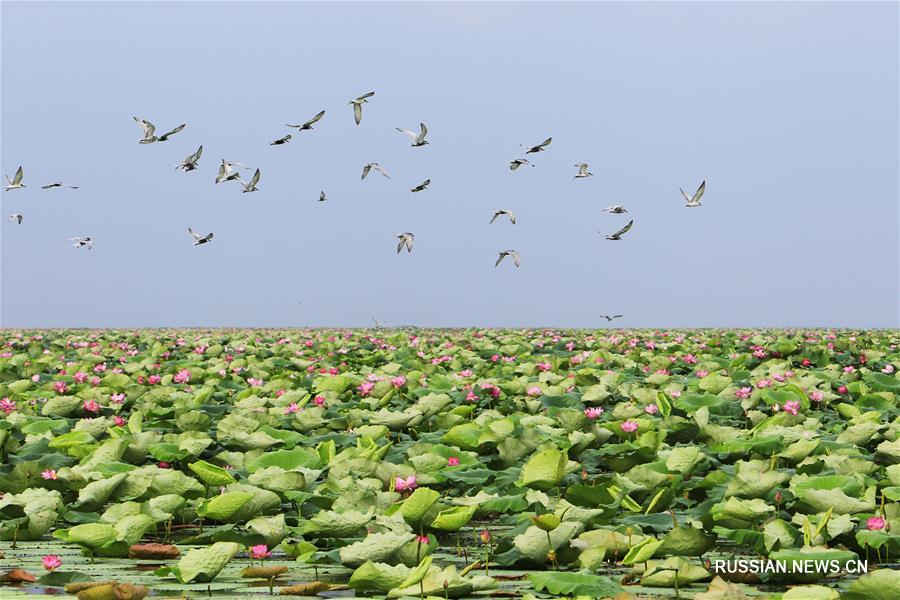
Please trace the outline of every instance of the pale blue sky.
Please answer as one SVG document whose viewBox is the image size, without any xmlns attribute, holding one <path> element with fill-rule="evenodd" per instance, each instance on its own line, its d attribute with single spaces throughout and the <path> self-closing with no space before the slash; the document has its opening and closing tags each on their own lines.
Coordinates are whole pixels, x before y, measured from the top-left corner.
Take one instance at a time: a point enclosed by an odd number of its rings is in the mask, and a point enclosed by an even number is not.
<svg viewBox="0 0 900 600">
<path fill-rule="evenodd" d="M 898 326 L 898 5 L 894 3 L 330 3 L 79 3 L 2 2 L 2 171 L 9 174 L 23 164 L 27 189 L 2 192 L 2 326 L 189 326 L 368 325 L 371 314 L 391 325 L 604 326 L 597 313 L 622 312 L 621 326 Z M 259 193 L 243 194 L 235 183 L 213 185 L 221 157 L 262 168 Z M 149 120 L 162 132 L 184 121 L 189 125 L 168 142 L 141 146 L 132 114 Z M 551 135 L 554 142 L 528 167 L 510 173 L 507 162 Z M 324 108 L 324 120 L 283 147 L 267 144 Z M 393 127 L 416 128 L 421 120 L 428 124 L 430 145 L 414 149 Z M 703 208 L 685 209 L 677 188 L 693 191 L 706 178 Z M 171 168 L 203 143 L 200 170 L 186 174 Z M 358 128 L 346 102 L 374 89 Z M 415 232 L 416 250 L 397 256 L 394 233 Z M 523 266 L 493 265 L 499 250 L 519 249 Z M 377 161 L 393 176 L 359 179 L 363 163 Z M 495 208 L 513 208 L 520 222 L 487 224 Z M 187 226 L 216 235 L 209 245 L 192 247 Z M 634 217 L 634 229 L 619 243 L 603 239 L 626 222 Z M 73 249 L 64 239 L 92 235 L 95 250 Z M 574 162 L 590 162 L 593 179 L 573 180 Z M 56 179 L 82 187 L 78 190 L 40 190 Z M 630 215 L 607 215 L 600 208 L 626 203 Z M 432 187 L 417 195 L 407 190 L 430 176 Z M 25 213 L 22 226 L 5 221 L 12 212 Z"/>
</svg>

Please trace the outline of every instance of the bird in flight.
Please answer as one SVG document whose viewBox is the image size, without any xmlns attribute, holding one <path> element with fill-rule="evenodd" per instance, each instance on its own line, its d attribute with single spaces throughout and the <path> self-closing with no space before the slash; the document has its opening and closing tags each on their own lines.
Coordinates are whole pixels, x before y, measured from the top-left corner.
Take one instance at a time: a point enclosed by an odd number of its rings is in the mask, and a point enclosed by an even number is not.
<svg viewBox="0 0 900 600">
<path fill-rule="evenodd" d="M 195 241 L 194 246 L 201 245 L 207 243 L 213 239 L 213 234 L 212 232 L 204 236 L 199 233 L 195 231 L 190 227 L 188 227 L 188 231 Z"/>
<path fill-rule="evenodd" d="M 616 241 L 621 240 L 621 236 L 628 232 L 632 228 L 633 222 L 633 218 L 622 228 L 614 233 L 606 236 L 606 239 Z"/>
<path fill-rule="evenodd" d="M 324 190 L 320 191 L 319 202 L 325 202 L 327 198 L 326 199 L 326 194 Z"/>
<path fill-rule="evenodd" d="M 384 326 L 384 322 L 382 321 L 377 320 L 374 316 L 370 316 L 373 322 L 376 329 L 380 329 Z"/>
<path fill-rule="evenodd" d="M 494 212 L 489 224 L 493 224 L 496 219 L 501 216 L 507 216 L 511 224 L 515 225 L 516 221 L 516 217 L 515 213 L 511 210 L 505 209 L 499 209 Z"/>
<path fill-rule="evenodd" d="M 506 250 L 499 253 L 499 257 L 495 263 L 495 267 L 499 266 L 499 265 L 503 260 L 506 256 L 511 256 L 515 266 L 517 269 L 520 265 L 520 256 L 518 252 L 514 250 Z"/>
<path fill-rule="evenodd" d="M 229 162 L 222 158 L 222 164 L 220 165 L 219 172 L 216 179 L 217 184 L 223 181 L 239 180 L 240 178 L 238 173 L 232 168 L 236 166 L 248 170 L 249 168 L 237 162 Z"/>
<path fill-rule="evenodd" d="M 580 163 L 573 165 L 579 168 L 578 173 L 573 178 L 586 178 L 592 176 L 592 173 L 588 172 L 589 165 L 586 163 Z"/>
<path fill-rule="evenodd" d="M 145 144 L 167 141 L 170 137 L 185 128 L 186 124 L 181 124 L 170 131 L 158 137 L 154 135 L 156 127 L 151 122 L 134 116 L 134 120 L 144 129 L 144 137 L 138 143 Z"/>
<path fill-rule="evenodd" d="M 414 233 L 406 232 L 394 236 L 400 240 L 397 249 L 397 253 L 400 253 L 404 246 L 406 247 L 408 253 L 412 251 L 415 237 Z"/>
<path fill-rule="evenodd" d="M 292 136 L 293 135 L 289 134 L 288 135 L 270 142 L 270 145 L 282 145 L 289 142 L 291 140 Z"/>
<path fill-rule="evenodd" d="M 363 95 L 354 100 L 350 101 L 348 104 L 353 106 L 354 116 L 356 124 L 359 125 L 361 121 L 362 115 L 362 104 L 367 103 L 367 98 L 374 96 L 376 92 L 370 92 Z"/>
<path fill-rule="evenodd" d="M 602 212 L 608 212 L 611 214 L 620 214 L 628 212 L 625 207 L 626 206 L 620 205 L 615 205 L 602 209 L 601 213 Z"/>
<path fill-rule="evenodd" d="M 7 174 L 6 176 L 7 184 L 4 190 L 8 191 L 13 189 L 17 189 L 27 187 L 22 183 L 23 175 L 23 170 L 21 166 L 19 166 L 12 180 Z"/>
<path fill-rule="evenodd" d="M 705 180 L 703 180 L 699 187 L 692 197 L 690 197 L 685 193 L 683 189 L 679 188 L 686 202 L 686 207 L 694 207 L 701 206 L 700 199 L 703 195 L 705 191 Z"/>
<path fill-rule="evenodd" d="M 20 213 L 14 213 L 10 215 L 9 220 L 12 221 L 16 220 L 18 224 L 21 224 L 23 220 L 23 215 Z"/>
<path fill-rule="evenodd" d="M 623 317 L 623 315 L 621 314 L 609 315 L 602 314 L 598 316 L 602 318 L 603 318 L 610 322 L 615 319 Z"/>
<path fill-rule="evenodd" d="M 83 246 L 87 246 L 88 250 L 92 250 L 93 246 L 93 240 L 89 237 L 74 237 L 67 240 L 73 242 L 73 247 L 78 248 Z"/>
<path fill-rule="evenodd" d="M 199 160 L 202 154 L 204 146 L 200 145 L 197 151 L 187 156 L 176 168 L 181 168 L 186 172 L 191 171 L 197 169 Z"/>
<path fill-rule="evenodd" d="M 259 190 L 256 185 L 259 181 L 261 173 L 258 167 L 255 172 L 250 181 L 246 183 L 238 176 L 236 179 L 239 182 L 244 186 L 243 193 L 254 192 Z"/>
<path fill-rule="evenodd" d="M 427 179 L 421 183 L 410 190 L 411 192 L 416 193 L 424 190 L 430 185 L 431 181 L 430 179 Z"/>
<path fill-rule="evenodd" d="M 302 124 L 296 125 L 286 124 L 287 127 L 297 128 L 301 131 L 313 129 L 312 125 L 319 121 L 325 114 L 325 110 L 323 110 L 309 120 Z"/>
<path fill-rule="evenodd" d="M 552 142 L 552 138 L 547 138 L 545 141 L 538 145 L 534 146 L 528 146 L 522 145 L 522 148 L 526 148 L 526 154 L 531 153 L 535 153 L 539 152 L 544 151 L 545 147 Z"/>
<path fill-rule="evenodd" d="M 72 189 L 78 189 L 78 186 L 67 185 L 61 182 L 53 182 L 42 186 L 42 189 L 60 188 L 64 187 Z"/>
<path fill-rule="evenodd" d="M 423 146 L 430 143 L 424 140 L 428 130 L 424 123 L 420 123 L 420 132 L 418 133 L 405 129 L 397 127 L 395 129 L 411 138 L 413 147 Z"/>
<path fill-rule="evenodd" d="M 514 171 L 518 169 L 522 165 L 535 166 L 526 159 L 516 159 L 510 162 L 510 170 Z"/>
<path fill-rule="evenodd" d="M 380 164 L 372 162 L 364 165 L 362 174 L 361 179 L 365 179 L 369 173 L 372 168 L 379 172 L 385 177 L 390 178 L 388 174 Z"/>
</svg>

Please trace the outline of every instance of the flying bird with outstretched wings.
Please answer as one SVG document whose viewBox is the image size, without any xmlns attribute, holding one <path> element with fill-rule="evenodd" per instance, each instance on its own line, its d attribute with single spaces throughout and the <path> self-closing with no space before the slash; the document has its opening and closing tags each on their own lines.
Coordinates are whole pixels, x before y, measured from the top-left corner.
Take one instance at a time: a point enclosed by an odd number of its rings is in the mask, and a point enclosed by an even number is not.
<svg viewBox="0 0 900 600">
<path fill-rule="evenodd" d="M 229 181 L 240 180 L 239 173 L 232 167 L 238 167 L 249 171 L 249 168 L 237 162 L 229 162 L 222 158 L 222 163 L 220 166 L 218 174 L 215 183 L 217 184 L 224 181 Z"/>
<path fill-rule="evenodd" d="M 528 165 L 533 167 L 534 165 L 525 159 L 516 159 L 510 162 L 510 170 L 514 171 L 518 169 L 522 165 Z"/>
<path fill-rule="evenodd" d="M 157 137 L 155 134 L 156 127 L 150 122 L 135 116 L 133 118 L 142 128 L 144 132 L 144 137 L 138 141 L 139 143 L 144 144 L 167 141 L 170 137 L 184 129 L 186 125 L 184 123 L 167 132 L 162 135 Z"/>
<path fill-rule="evenodd" d="M 359 97 L 354 100 L 351 100 L 348 104 L 353 106 L 354 116 L 355 122 L 358 126 L 360 124 L 362 116 L 362 104 L 367 103 L 367 99 L 375 95 L 374 91 L 365 94 Z"/>
<path fill-rule="evenodd" d="M 425 190 L 430 184 L 431 183 L 431 179 L 427 179 L 424 181 L 410 190 L 412 193 L 416 193 Z"/>
<path fill-rule="evenodd" d="M 63 187 L 71 189 L 79 189 L 79 186 L 74 186 L 65 184 L 62 182 L 54 182 L 41 186 L 41 189 L 46 189 L 63 188 Z"/>
<path fill-rule="evenodd" d="M 496 219 L 501 216 L 507 216 L 511 224 L 516 225 L 516 217 L 515 213 L 511 210 L 507 209 L 499 209 L 494 212 L 489 224 L 493 224 Z"/>
<path fill-rule="evenodd" d="M 522 145 L 522 148 L 526 149 L 526 154 L 531 153 L 535 153 L 539 152 L 544 151 L 545 147 L 549 145 L 552 141 L 552 137 L 547 139 L 540 144 L 534 146 L 530 146 Z"/>
<path fill-rule="evenodd" d="M 201 145 L 195 152 L 187 156 L 180 164 L 176 166 L 176 169 L 180 168 L 186 172 L 196 170 L 198 166 L 198 162 L 203 152 L 203 146 Z"/>
<path fill-rule="evenodd" d="M 620 214 L 628 212 L 624 205 L 615 205 L 602 209 L 601 212 L 607 212 L 611 214 Z"/>
<path fill-rule="evenodd" d="M 213 239 L 213 234 L 212 232 L 206 235 L 203 235 L 195 231 L 190 227 L 188 227 L 188 231 L 191 236 L 194 240 L 194 246 L 205 244 L 209 242 Z"/>
<path fill-rule="evenodd" d="M 398 240 L 399 238 L 399 243 L 397 247 L 397 253 L 400 253 L 404 246 L 406 247 L 408 253 L 412 252 L 415 237 L 413 233 L 407 232 L 395 235 Z"/>
<path fill-rule="evenodd" d="M 615 319 L 623 317 L 623 316 L 624 315 L 620 314 L 608 315 L 602 314 L 598 316 L 602 318 L 603 318 L 610 322 Z"/>
<path fill-rule="evenodd" d="M 17 222 L 20 226 L 22 222 L 24 217 L 21 213 L 14 213 L 10 215 L 9 220 L 12 221 L 17 221 Z"/>
<path fill-rule="evenodd" d="M 69 238 L 67 241 L 73 242 L 73 247 L 78 248 L 85 246 L 91 251 L 93 247 L 93 241 L 91 237 L 75 237 L 73 238 Z"/>
<path fill-rule="evenodd" d="M 520 256 L 518 252 L 514 250 L 506 250 L 500 252 L 497 260 L 495 263 L 495 267 L 499 266 L 499 265 L 507 255 L 511 257 L 516 268 L 520 267 Z"/>
<path fill-rule="evenodd" d="M 270 145 L 282 145 L 287 143 L 292 139 L 292 135 L 288 133 L 288 135 L 270 142 Z"/>
<path fill-rule="evenodd" d="M 361 179 L 365 179 L 371 170 L 373 169 L 381 173 L 385 178 L 390 178 L 389 174 L 385 170 L 380 164 L 375 162 L 364 165 L 362 174 Z"/>
<path fill-rule="evenodd" d="M 694 195 L 690 197 L 685 193 L 683 189 L 679 188 L 682 195 L 686 202 L 686 207 L 694 207 L 701 206 L 700 200 L 703 195 L 705 191 L 705 179 L 700 185 Z"/>
<path fill-rule="evenodd" d="M 313 129 L 312 125 L 319 121 L 325 114 L 325 110 L 323 110 L 309 120 L 302 124 L 296 125 L 286 124 L 287 127 L 297 128 L 301 131 Z"/>
<path fill-rule="evenodd" d="M 259 181 L 261 173 L 258 167 L 255 172 L 250 181 L 246 183 L 239 177 L 235 179 L 244 186 L 242 192 L 245 193 L 258 191 L 256 185 Z"/>
<path fill-rule="evenodd" d="M 573 178 L 585 178 L 590 177 L 594 174 L 588 172 L 589 165 L 586 163 L 578 163 L 573 166 L 578 167 L 579 171 Z"/>
<path fill-rule="evenodd" d="M 395 129 L 407 136 L 412 140 L 412 147 L 418 147 L 423 146 L 429 143 L 424 139 L 428 131 L 426 126 L 424 123 L 420 123 L 420 132 L 418 133 L 405 129 L 397 127 Z"/>
<path fill-rule="evenodd" d="M 614 233 L 606 236 L 606 239 L 616 241 L 621 240 L 621 236 L 628 232 L 632 228 L 633 224 L 633 218 L 622 228 Z"/>
<path fill-rule="evenodd" d="M 7 182 L 5 189 L 7 191 L 14 189 L 18 189 L 27 187 L 22 183 L 24 174 L 23 170 L 21 166 L 19 166 L 12 179 L 7 175 L 5 175 Z"/>
</svg>

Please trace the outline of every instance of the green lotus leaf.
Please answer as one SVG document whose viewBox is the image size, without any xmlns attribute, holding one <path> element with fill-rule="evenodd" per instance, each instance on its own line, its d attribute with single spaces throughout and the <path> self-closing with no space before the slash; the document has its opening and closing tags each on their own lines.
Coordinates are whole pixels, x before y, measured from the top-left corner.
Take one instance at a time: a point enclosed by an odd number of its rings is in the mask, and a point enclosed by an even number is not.
<svg viewBox="0 0 900 600">
<path fill-rule="evenodd" d="M 215 578 L 240 549 L 240 545 L 233 542 L 217 542 L 207 547 L 190 549 L 177 563 L 177 575 L 182 584 L 194 581 L 201 582 L 208 582 Z"/>
<path fill-rule="evenodd" d="M 116 532 L 116 540 L 122 542 L 128 546 L 138 543 L 146 531 L 150 529 L 154 524 L 153 520 L 150 516 L 143 514 L 136 514 L 123 517 L 113 526 Z"/>
<path fill-rule="evenodd" d="M 347 511 L 339 513 L 334 511 L 321 511 L 315 514 L 312 518 L 305 522 L 301 530 L 303 535 L 326 537 L 350 537 L 362 530 L 372 519 L 375 513 L 373 508 L 364 513 L 357 511 Z"/>
<path fill-rule="evenodd" d="M 750 528 L 754 524 L 776 510 L 762 499 L 741 500 L 735 497 L 730 497 L 726 501 L 718 503 L 712 506 L 710 511 L 713 519 L 719 525 L 732 529 Z"/>
<path fill-rule="evenodd" d="M 557 528 L 550 532 L 548 541 L 548 533 L 534 526 L 528 527 L 524 532 L 513 539 L 513 545 L 523 556 L 533 562 L 542 564 L 547 561 L 547 555 L 551 548 L 550 544 L 552 543 L 552 549 L 557 550 L 576 536 L 584 529 L 584 524 L 564 520 Z"/>
<path fill-rule="evenodd" d="M 356 567 L 368 561 L 375 562 L 385 562 L 406 543 L 414 539 L 415 535 L 410 532 L 399 532 L 394 531 L 383 533 L 371 533 L 364 540 L 341 547 L 339 553 L 341 563 L 347 566 Z"/>
<path fill-rule="evenodd" d="M 566 472 L 567 458 L 566 454 L 555 447 L 534 453 L 522 468 L 520 477 L 516 484 L 522 487 L 530 487 L 543 490 L 551 489 L 557 486 L 562 479 Z"/>
<path fill-rule="evenodd" d="M 65 449 L 92 444 L 96 441 L 92 435 L 86 431 L 72 431 L 60 435 L 50 440 L 49 447 L 55 449 Z"/>
<path fill-rule="evenodd" d="M 457 531 L 468 524 L 478 510 L 478 506 L 460 506 L 443 510 L 439 512 L 434 520 L 431 524 L 431 528 L 443 531 Z"/>
<path fill-rule="evenodd" d="M 781 596 L 782 600 L 838 600 L 841 596 L 836 590 L 824 586 L 814 585 L 803 585 L 793 587 L 789 589 Z"/>
<path fill-rule="evenodd" d="M 834 514 L 841 515 L 875 511 L 875 502 L 863 501 L 849 496 L 839 489 L 805 489 L 799 496 L 803 504 L 814 512 L 824 512 L 833 508 Z"/>
<path fill-rule="evenodd" d="M 321 460 L 317 452 L 301 447 L 297 447 L 291 450 L 283 450 L 271 451 L 264 453 L 258 457 L 248 461 L 246 465 L 246 470 L 250 473 L 269 467 L 279 467 L 287 471 L 291 471 L 300 467 L 314 469 L 322 466 Z"/>
<path fill-rule="evenodd" d="M 404 580 L 400 583 L 398 587 L 405 588 L 418 584 L 423 580 L 432 564 L 433 560 L 433 556 L 425 556 L 418 566 L 410 572 Z"/>
<path fill-rule="evenodd" d="M 714 547 L 716 540 L 716 536 L 706 534 L 703 530 L 692 527 L 679 526 L 669 531 L 663 539 L 661 545 L 653 555 L 658 557 L 669 555 L 694 556 L 701 556 Z"/>
<path fill-rule="evenodd" d="M 553 572 L 538 572 L 529 574 L 528 578 L 532 586 L 537 590 L 557 595 L 576 596 L 587 596 L 593 598 L 599 598 L 616 596 L 626 590 L 609 577 L 583 573 Z"/>
<path fill-rule="evenodd" d="M 429 488 L 419 487 L 401 504 L 400 513 L 409 523 L 419 523 L 426 514 L 440 497 L 439 493 Z"/>
<path fill-rule="evenodd" d="M 640 585 L 648 587 L 682 587 L 711 577 L 710 573 L 701 566 L 693 564 L 678 556 L 674 556 L 663 561 L 648 561 L 647 566 L 640 580 Z"/>
<path fill-rule="evenodd" d="M 353 571 L 347 586 L 358 592 L 373 592 L 385 594 L 394 588 L 398 587 L 407 577 L 411 570 L 403 565 L 390 565 L 367 561 Z"/>
<path fill-rule="evenodd" d="M 282 542 L 288 535 L 288 529 L 285 520 L 285 514 L 279 514 L 271 517 L 257 517 L 247 522 L 245 526 L 248 532 L 258 535 L 265 539 L 266 545 L 271 548 L 276 546 Z"/>
<path fill-rule="evenodd" d="M 198 514 L 204 517 L 217 521 L 228 521 L 235 522 L 240 519 L 233 518 L 243 506 L 250 502 L 253 498 L 252 493 L 234 491 L 220 494 L 206 501 L 199 506 L 197 510 Z"/>
<path fill-rule="evenodd" d="M 103 523 L 89 523 L 74 526 L 66 530 L 59 530 L 55 532 L 54 536 L 69 542 L 75 543 L 92 549 L 96 549 L 108 543 L 115 541 L 118 533 L 115 528 L 111 525 Z"/>
<path fill-rule="evenodd" d="M 188 468 L 192 471 L 206 484 L 210 486 L 224 486 L 235 482 L 234 477 L 224 469 L 202 460 L 188 464 Z"/>
<path fill-rule="evenodd" d="M 900 589 L 900 571 L 886 568 L 872 571 L 863 575 L 858 579 L 850 584 L 846 592 L 841 595 L 841 600 L 895 600 Z"/>
</svg>

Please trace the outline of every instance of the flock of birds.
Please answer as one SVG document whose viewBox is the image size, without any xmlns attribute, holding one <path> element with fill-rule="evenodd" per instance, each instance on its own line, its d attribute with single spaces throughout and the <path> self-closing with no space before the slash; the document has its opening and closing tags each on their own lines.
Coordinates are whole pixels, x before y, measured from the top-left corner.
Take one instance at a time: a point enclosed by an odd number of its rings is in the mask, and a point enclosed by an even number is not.
<svg viewBox="0 0 900 600">
<path fill-rule="evenodd" d="M 242 179 L 238 169 L 250 171 L 250 168 L 238 162 L 222 159 L 215 184 L 234 181 L 241 185 L 243 193 L 257 192 L 262 171 L 257 168 L 247 182 Z M 135 116 L 134 119 L 143 131 L 143 137 L 137 141 L 141 144 L 164 142 L 180 132 L 187 126 L 183 123 L 160 135 L 156 136 L 156 127 L 152 122 Z M 396 127 L 397 131 L 407 136 L 411 141 L 411 147 L 422 147 L 430 143 L 426 139 L 428 128 L 421 122 L 418 132 Z M 189 155 L 177 165 L 169 165 L 187 172 L 197 170 L 204 146 L 200 145 L 197 150 Z M 357 125 L 361 124 L 363 107 L 376 92 L 368 92 L 349 102 Z M 394 235 L 398 239 L 397 254 L 406 248 L 407 252 L 412 252 L 416 235 L 410 231 Z M 683 189 L 679 188 L 688 208 L 699 207 L 706 185 L 704 180 L 694 194 L 689 196 Z M 13 178 L 7 177 L 6 191 L 24 188 L 24 171 L 20 165 Z M 500 251 L 495 264 L 497 268 L 506 257 L 510 257 L 516 269 L 522 264 L 519 252 L 513 249 Z M 303 124 L 285 124 L 299 132 L 312 130 L 314 125 L 325 116 L 324 109 Z M 363 166 L 361 179 L 365 180 L 373 170 L 387 178 L 391 177 L 384 168 L 375 161 Z M 195 247 L 213 241 L 214 233 L 202 234 L 188 227 L 188 233 L 193 238 Z M 489 224 L 493 224 L 499 217 L 506 217 L 512 225 L 516 225 L 516 215 L 511 209 L 499 209 L 494 211 Z M 542 153 L 552 142 L 552 137 L 548 137 L 544 142 L 533 146 L 522 145 L 525 155 Z M 634 223 L 633 219 L 616 231 L 605 236 L 607 240 L 618 241 L 631 229 Z M 92 250 L 94 242 L 90 236 L 68 238 L 75 248 L 85 247 Z M 574 179 L 584 179 L 592 176 L 587 163 L 576 163 L 577 170 Z M 535 167 L 527 158 L 517 158 L 509 162 L 510 171 L 515 171 L 524 165 Z M 610 214 L 623 214 L 628 212 L 624 205 L 614 205 L 601 210 Z M 44 190 L 58 188 L 79 189 L 58 181 L 42 186 Z M 292 135 L 288 134 L 269 143 L 274 146 L 286 144 L 292 140 Z M 432 181 L 427 179 L 409 191 L 416 193 L 424 191 Z M 9 220 L 22 224 L 24 217 L 22 213 L 12 213 Z M 620 314 L 599 316 L 609 321 L 624 316 Z M 320 203 L 328 200 L 323 189 L 319 196 Z"/>
</svg>

